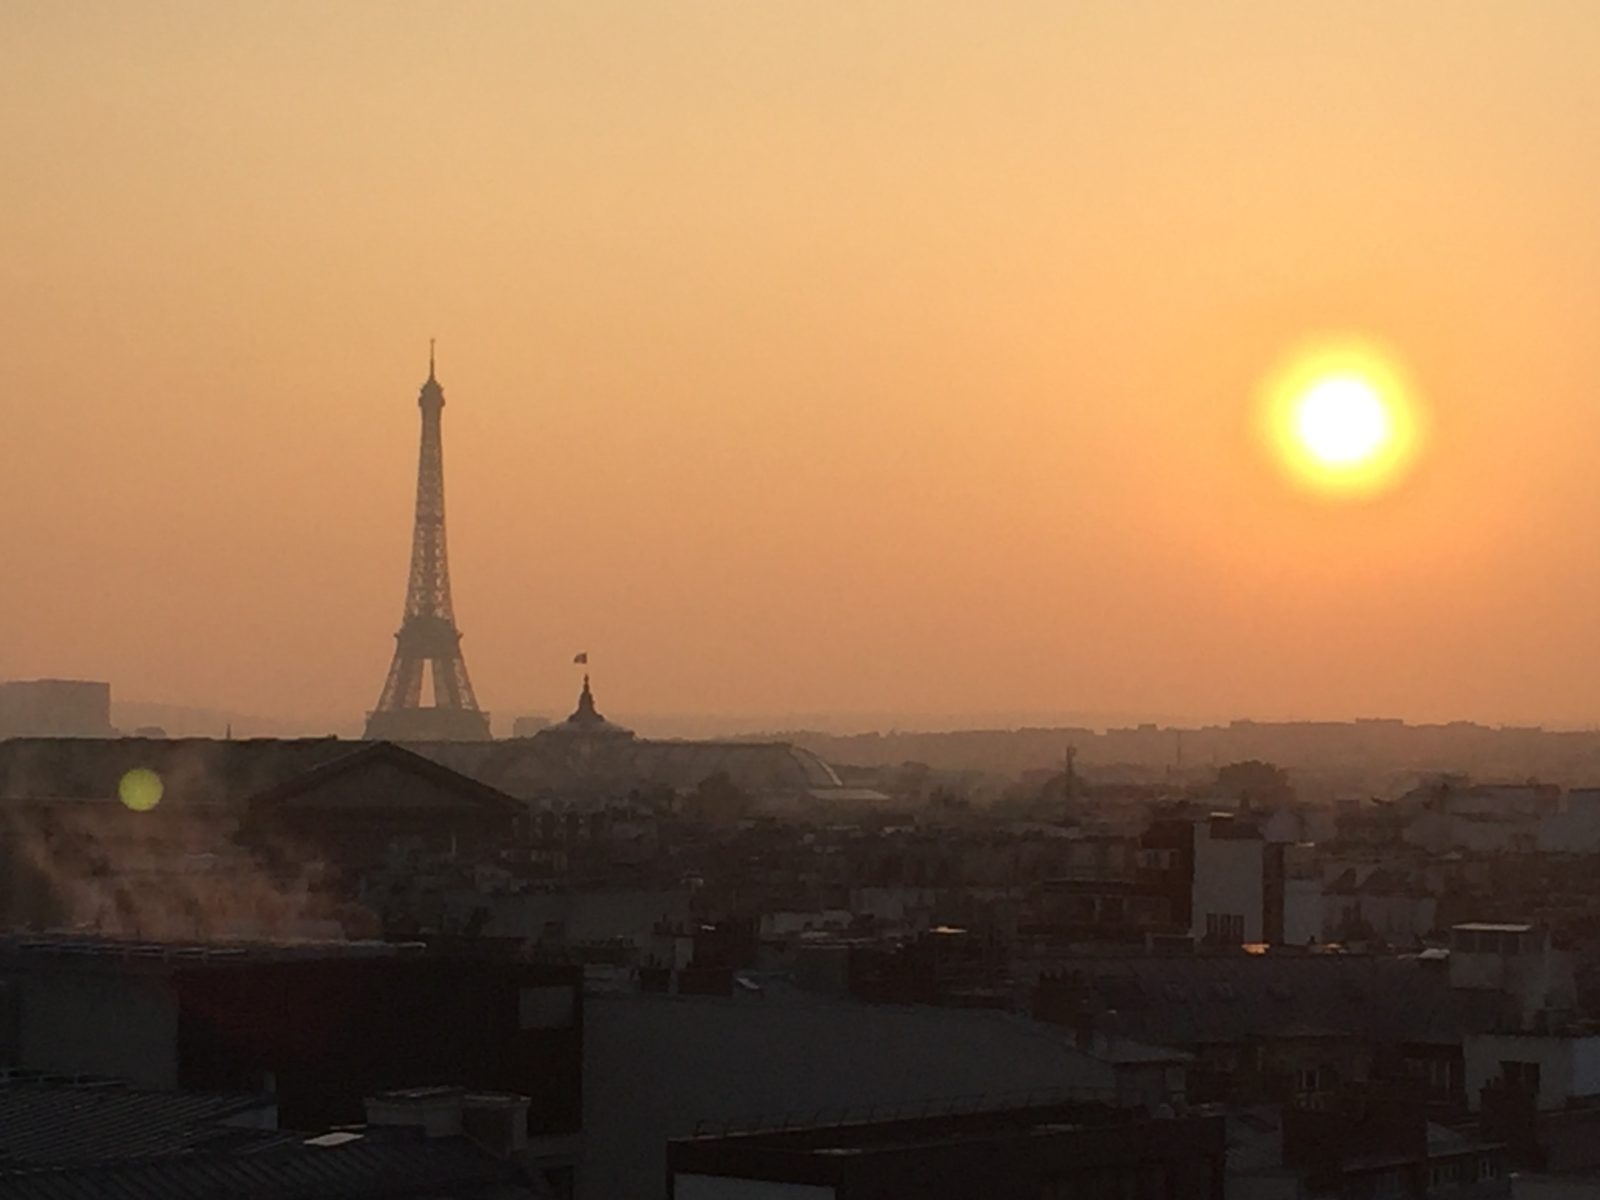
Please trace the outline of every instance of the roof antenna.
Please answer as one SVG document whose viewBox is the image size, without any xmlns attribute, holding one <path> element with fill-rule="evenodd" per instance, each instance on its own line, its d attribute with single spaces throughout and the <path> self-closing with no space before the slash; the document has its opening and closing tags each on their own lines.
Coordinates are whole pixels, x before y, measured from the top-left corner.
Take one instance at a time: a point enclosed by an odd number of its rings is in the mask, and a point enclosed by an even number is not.
<svg viewBox="0 0 1600 1200">
<path fill-rule="evenodd" d="M 429 338 L 429 379 L 433 380 L 435 375 L 434 364 L 435 352 L 434 354 L 435 338 Z"/>
</svg>

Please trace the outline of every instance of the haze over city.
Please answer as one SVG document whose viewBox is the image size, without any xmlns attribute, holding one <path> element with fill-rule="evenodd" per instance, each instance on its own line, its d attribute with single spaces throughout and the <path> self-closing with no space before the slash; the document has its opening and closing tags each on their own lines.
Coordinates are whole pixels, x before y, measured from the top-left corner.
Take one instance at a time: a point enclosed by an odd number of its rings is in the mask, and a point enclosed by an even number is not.
<svg viewBox="0 0 1600 1200">
<path fill-rule="evenodd" d="M 118 696 L 308 723 L 358 723 L 377 698 L 403 596 L 416 476 L 416 395 L 437 337 L 456 612 L 481 705 L 496 714 L 567 712 L 582 650 L 624 713 L 908 721 L 1362 716 L 1590 725 L 1600 497 L 1589 461 L 1600 436 L 1600 267 L 1597 24 L 1591 4 L 1349 3 L 1334 10 L 1248 3 L 969 6 L 923 3 L 474 5 L 470 22 L 447 5 L 8 4 L 0 15 L 6 359 L 3 551 L 9 566 L 0 677 L 73 675 L 114 680 Z M 1427 425 L 1404 472 L 1359 498 L 1303 489 L 1255 434 L 1263 389 L 1298 349 L 1334 334 L 1378 347 Z"/>
<path fill-rule="evenodd" d="M 1600 482 L 1600 71 L 1597 1 L 951 0 L 7 0 L 0 4 L 0 449 L 0 1200 L 380 1200 L 1596 1200 L 1600 1189 Z"/>
</svg>

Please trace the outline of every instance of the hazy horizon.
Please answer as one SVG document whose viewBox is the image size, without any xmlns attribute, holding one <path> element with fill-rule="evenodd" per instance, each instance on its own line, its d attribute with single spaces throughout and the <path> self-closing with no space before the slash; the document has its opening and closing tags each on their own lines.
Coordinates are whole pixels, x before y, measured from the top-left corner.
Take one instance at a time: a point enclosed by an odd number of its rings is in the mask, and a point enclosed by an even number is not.
<svg viewBox="0 0 1600 1200">
<path fill-rule="evenodd" d="M 1600 498 L 1590 460 L 1600 437 L 1600 228 L 1597 224 L 1600 24 L 1592 4 L 1361 3 L 1318 9 L 1248 3 L 611 5 L 272 4 L 64 5 L 18 0 L 0 11 L 8 391 L 3 551 L 10 569 L 0 676 L 110 679 L 116 693 L 303 720 L 358 719 L 377 701 L 402 611 L 428 338 L 438 338 L 454 603 L 478 700 L 496 716 L 571 711 L 574 653 L 589 651 L 606 712 L 695 714 L 1088 714 L 1346 715 L 1582 726 L 1597 707 L 1586 662 L 1600 580 Z M 1432 420 L 1412 471 L 1395 490 L 1361 502 L 1327 500 L 1293 487 L 1251 431 L 1263 383 L 1297 345 L 1333 330 L 1383 345 Z"/>
<path fill-rule="evenodd" d="M 1039 710 L 949 712 L 804 712 L 735 714 L 633 711 L 608 704 L 603 689 L 596 693 L 602 713 L 645 737 L 671 738 L 742 737 L 809 732 L 829 735 L 942 733 L 1074 727 L 1099 732 L 1148 724 L 1184 730 L 1226 726 L 1233 722 L 1286 723 L 1347 722 L 1401 719 L 1385 714 L 1251 714 L 1215 715 L 1145 712 L 1130 713 Z M 137 726 L 159 725 L 175 736 L 221 736 L 230 730 L 236 736 L 318 736 L 361 737 L 365 713 L 284 716 L 114 697 L 112 707 L 114 725 L 125 734 Z M 1542 728 L 1551 732 L 1585 732 L 1600 728 L 1600 722 L 1504 720 L 1458 716 L 1406 722 L 1411 725 L 1439 725 L 1464 722 L 1491 728 Z M 494 737 L 509 737 L 513 720 L 532 716 L 556 723 L 567 716 L 571 706 L 542 709 L 526 708 L 492 712 Z"/>
</svg>

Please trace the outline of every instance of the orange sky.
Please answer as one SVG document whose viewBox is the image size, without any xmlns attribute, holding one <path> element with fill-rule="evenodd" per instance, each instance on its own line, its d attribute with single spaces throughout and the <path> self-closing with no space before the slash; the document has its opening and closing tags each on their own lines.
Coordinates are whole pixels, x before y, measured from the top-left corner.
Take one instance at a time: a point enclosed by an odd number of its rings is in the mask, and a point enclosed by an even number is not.
<svg viewBox="0 0 1600 1200">
<path fill-rule="evenodd" d="M 377 698 L 402 606 L 426 339 L 439 337 L 453 581 L 468 663 L 482 703 L 500 716 L 570 708 L 574 651 L 590 650 L 604 705 L 624 713 L 1130 713 L 1595 721 L 1600 699 L 1600 478 L 1589 464 L 1600 445 L 1599 11 L 1591 0 L 1191 4 L 874 2 L 69 4 L 12 0 L 0 9 L 0 326 L 5 332 L 0 548 L 7 565 L 0 675 L 108 677 L 117 695 L 319 720 L 354 719 Z M 1286 347 L 1322 329 L 1357 330 L 1393 346 L 1433 410 L 1433 435 L 1407 487 L 1371 504 L 1331 504 L 1291 490 L 1249 439 L 1253 394 Z"/>
</svg>

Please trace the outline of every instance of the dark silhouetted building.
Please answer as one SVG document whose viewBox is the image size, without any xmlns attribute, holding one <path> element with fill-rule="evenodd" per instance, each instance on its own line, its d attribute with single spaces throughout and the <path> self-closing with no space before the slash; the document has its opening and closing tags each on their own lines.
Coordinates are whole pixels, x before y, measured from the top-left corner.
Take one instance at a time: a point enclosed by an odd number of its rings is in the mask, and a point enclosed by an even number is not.
<svg viewBox="0 0 1600 1200">
<path fill-rule="evenodd" d="M 366 1098 L 384 1090 L 449 1083 L 473 1090 L 528 1095 L 527 1130 L 531 1142 L 551 1155 L 575 1158 L 581 1121 L 582 995 L 580 969 L 478 954 L 433 953 L 418 944 L 343 943 L 216 945 L 146 944 L 76 938 L 0 938 L 0 1064 L 56 1075 L 110 1077 L 147 1089 L 265 1093 L 275 1097 L 283 1125 L 301 1130 L 361 1122 Z"/>
<path fill-rule="evenodd" d="M 396 745 L 382 742 L 368 745 L 251 797 L 246 806 L 238 836 L 247 844 L 261 847 L 264 852 L 308 853 L 354 872 L 382 864 L 389 847 L 399 841 L 433 854 L 468 859 L 489 858 L 512 843 L 525 809 L 520 801 L 492 787 Z"/>
</svg>

